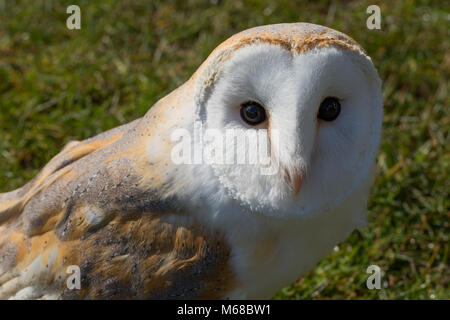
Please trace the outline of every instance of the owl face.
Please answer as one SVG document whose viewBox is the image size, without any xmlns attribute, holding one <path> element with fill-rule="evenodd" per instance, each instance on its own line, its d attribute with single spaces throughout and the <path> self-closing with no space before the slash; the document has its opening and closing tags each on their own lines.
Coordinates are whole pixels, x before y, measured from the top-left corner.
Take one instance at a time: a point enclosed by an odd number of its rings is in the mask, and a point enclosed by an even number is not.
<svg viewBox="0 0 450 320">
<path fill-rule="evenodd" d="M 357 195 L 365 201 L 368 192 L 356 192 L 360 190 L 367 190 L 379 141 L 381 127 L 382 101 L 380 80 L 369 58 L 353 51 L 333 46 L 319 47 L 298 54 L 282 46 L 264 43 L 258 43 L 245 46 L 233 52 L 216 71 L 214 83 L 209 87 L 207 97 L 198 108 L 199 117 L 203 122 L 204 127 L 221 133 L 222 142 L 225 161 L 218 161 L 209 163 L 217 180 L 230 196 L 246 209 L 272 216 L 310 215 L 334 208 L 351 195 Z M 203 143 L 207 145 L 218 141 L 206 138 Z M 261 148 L 267 150 L 267 157 L 261 157 Z M 240 132 L 231 141 L 233 133 Z"/>
</svg>

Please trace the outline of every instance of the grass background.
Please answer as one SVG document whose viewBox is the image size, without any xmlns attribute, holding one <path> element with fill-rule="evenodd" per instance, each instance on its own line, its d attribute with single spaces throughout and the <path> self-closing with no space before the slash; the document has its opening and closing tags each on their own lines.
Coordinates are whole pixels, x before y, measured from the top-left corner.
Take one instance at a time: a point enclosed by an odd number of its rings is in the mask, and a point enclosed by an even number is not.
<svg viewBox="0 0 450 320">
<path fill-rule="evenodd" d="M 303 21 L 326 25 L 348 34 L 360 43 L 372 57 L 382 79 L 385 109 L 383 139 L 377 162 L 377 177 L 369 205 L 369 226 L 354 232 L 346 242 L 342 243 L 312 271 L 276 295 L 275 299 L 449 299 L 449 172 L 450 164 L 449 139 L 450 123 L 448 90 L 450 63 L 449 39 L 450 13 L 449 2 L 443 1 L 265 1 L 261 0 L 245 1 L 54 1 L 50 0 L 10 1 L 0 0 L 0 193 L 17 188 L 33 177 L 45 163 L 69 141 L 84 139 L 118 125 L 142 116 L 152 104 L 188 79 L 215 46 L 236 32 L 262 24 Z M 382 290 L 367 290 L 365 283 L 367 278 L 366 269 L 372 263 L 383 269 Z M 73 31 L 66 29 L 66 9 L 71 3 L 81 6 L 82 29 Z M 380 5 L 382 14 L 382 30 L 366 29 L 366 8 L 371 4 Z"/>
</svg>

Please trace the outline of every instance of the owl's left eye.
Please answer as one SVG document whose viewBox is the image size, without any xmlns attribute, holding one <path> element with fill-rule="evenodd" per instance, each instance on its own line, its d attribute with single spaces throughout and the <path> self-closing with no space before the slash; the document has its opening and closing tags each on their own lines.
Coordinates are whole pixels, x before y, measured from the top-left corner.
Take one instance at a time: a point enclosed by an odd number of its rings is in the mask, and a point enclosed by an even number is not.
<svg viewBox="0 0 450 320">
<path fill-rule="evenodd" d="M 266 120 L 266 116 L 265 109 L 258 103 L 254 101 L 250 101 L 241 105 L 241 111 L 240 109 L 241 118 L 248 124 L 254 126 L 259 124 L 265 121 Z"/>
<path fill-rule="evenodd" d="M 338 99 L 333 97 L 326 97 L 322 102 L 319 108 L 319 110 L 317 116 L 318 118 L 327 121 L 332 121 L 336 119 L 339 115 L 341 110 L 341 106 L 340 103 Z"/>
</svg>

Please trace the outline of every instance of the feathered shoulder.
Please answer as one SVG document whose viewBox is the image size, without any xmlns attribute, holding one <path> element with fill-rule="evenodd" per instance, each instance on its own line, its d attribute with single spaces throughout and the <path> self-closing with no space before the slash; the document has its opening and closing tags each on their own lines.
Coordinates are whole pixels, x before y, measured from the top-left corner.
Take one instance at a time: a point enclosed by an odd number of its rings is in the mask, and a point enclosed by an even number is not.
<svg viewBox="0 0 450 320">
<path fill-rule="evenodd" d="M 129 299 L 152 298 L 221 298 L 233 279 L 228 265 L 229 250 L 221 237 L 210 232 L 188 217 L 178 205 L 176 199 L 167 192 L 168 184 L 166 174 L 170 167 L 167 153 L 155 150 L 153 158 L 147 154 L 159 145 L 151 139 L 158 139 L 153 130 L 164 125 L 160 118 L 170 104 L 170 98 L 158 104 L 145 117 L 81 142 L 71 142 L 43 168 L 39 174 L 22 188 L 0 195 L 0 298 L 24 298 L 28 299 L 51 298 Z M 71 265 L 79 266 L 81 273 L 81 290 L 71 290 L 66 287 L 67 269 Z"/>
</svg>

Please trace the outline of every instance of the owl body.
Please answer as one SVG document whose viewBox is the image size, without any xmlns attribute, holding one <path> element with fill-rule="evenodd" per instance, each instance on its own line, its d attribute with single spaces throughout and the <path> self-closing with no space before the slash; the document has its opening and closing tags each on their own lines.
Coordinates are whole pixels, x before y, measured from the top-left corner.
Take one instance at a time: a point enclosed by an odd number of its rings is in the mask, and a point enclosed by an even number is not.
<svg viewBox="0 0 450 320">
<path fill-rule="evenodd" d="M 334 30 L 310 24 L 297 23 L 258 27 L 235 35 L 216 48 L 188 81 L 155 104 L 144 117 L 84 141 L 71 143 L 49 162 L 36 178 L 20 189 L 0 195 L 0 298 L 27 299 L 189 299 L 193 298 L 246 299 L 268 298 L 309 270 L 338 243 L 365 221 L 365 206 L 373 176 L 374 160 L 379 141 L 382 114 L 381 83 L 370 59 L 352 39 Z M 273 172 L 262 174 L 262 165 L 253 163 L 196 162 L 180 163 L 174 160 L 174 150 L 182 144 L 185 152 L 212 143 L 196 139 L 196 122 L 220 135 L 232 130 L 244 130 L 249 133 L 243 145 L 232 144 L 235 154 L 251 153 L 247 147 L 259 129 L 266 134 Z M 81 279 L 79 289 L 70 289 L 67 283 L 69 266 L 79 266 Z M 173 138 L 176 130 L 182 130 L 190 139 Z"/>
</svg>

